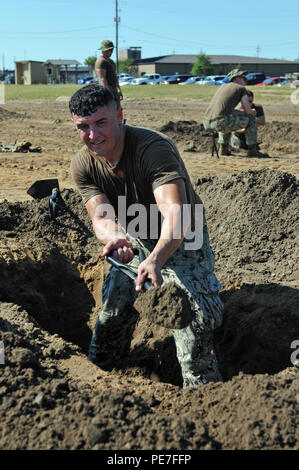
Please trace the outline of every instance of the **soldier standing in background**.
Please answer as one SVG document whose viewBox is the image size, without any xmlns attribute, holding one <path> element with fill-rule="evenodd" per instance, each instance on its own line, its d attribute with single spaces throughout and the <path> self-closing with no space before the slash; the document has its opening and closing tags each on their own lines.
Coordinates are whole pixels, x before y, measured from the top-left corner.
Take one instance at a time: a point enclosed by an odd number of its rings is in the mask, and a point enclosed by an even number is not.
<svg viewBox="0 0 299 470">
<path fill-rule="evenodd" d="M 114 45 L 112 41 L 108 40 L 103 40 L 101 44 L 99 49 L 102 51 L 102 55 L 98 58 L 95 64 L 95 71 L 99 79 L 99 84 L 103 86 L 108 87 L 113 94 L 115 98 L 118 107 L 120 107 L 120 102 L 123 98 L 123 96 L 118 82 L 118 78 L 116 72 L 116 66 L 113 60 L 110 58 L 112 54 L 114 49 Z"/>
</svg>

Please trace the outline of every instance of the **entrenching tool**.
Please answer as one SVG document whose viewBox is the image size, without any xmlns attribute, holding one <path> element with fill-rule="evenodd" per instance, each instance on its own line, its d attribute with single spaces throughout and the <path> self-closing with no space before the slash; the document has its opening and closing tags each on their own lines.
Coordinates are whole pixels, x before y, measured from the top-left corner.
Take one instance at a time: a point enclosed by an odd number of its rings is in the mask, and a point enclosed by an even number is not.
<svg viewBox="0 0 299 470">
<path fill-rule="evenodd" d="M 182 288 L 173 282 L 164 284 L 162 287 L 155 288 L 150 280 L 146 280 L 143 285 L 145 292 L 135 301 L 135 305 L 140 312 L 146 312 L 148 319 L 157 325 L 162 327 L 179 329 L 184 328 L 189 325 L 193 318 L 193 313 L 191 305 L 186 293 Z M 107 257 L 108 262 L 135 281 L 137 278 L 137 271 L 127 265 L 121 263 L 113 258 L 110 253 Z M 138 248 L 133 248 L 134 254 L 139 256 L 140 263 L 145 259 L 145 255 L 142 249 Z"/>
<path fill-rule="evenodd" d="M 51 219 L 56 218 L 57 200 L 60 195 L 59 184 L 58 179 L 49 179 L 45 180 L 37 180 L 26 192 L 35 199 L 39 200 L 43 198 L 48 196 L 48 205 Z"/>
<path fill-rule="evenodd" d="M 134 269 L 129 266 L 118 261 L 109 254 L 107 257 L 107 261 L 112 265 L 132 279 L 135 280 L 137 279 L 137 273 Z M 134 248 L 133 250 L 134 254 L 139 256 L 139 261 L 140 263 L 145 260 L 145 255 L 142 249 L 140 248 Z M 151 281 L 148 280 L 144 282 L 143 287 L 145 290 L 149 290 L 154 287 Z"/>
</svg>

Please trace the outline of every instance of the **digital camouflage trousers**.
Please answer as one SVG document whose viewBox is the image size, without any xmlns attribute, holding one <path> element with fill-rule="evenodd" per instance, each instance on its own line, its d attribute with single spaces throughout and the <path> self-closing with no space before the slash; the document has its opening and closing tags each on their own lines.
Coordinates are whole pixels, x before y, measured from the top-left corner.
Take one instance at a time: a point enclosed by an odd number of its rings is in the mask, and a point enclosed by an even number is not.
<svg viewBox="0 0 299 470">
<path fill-rule="evenodd" d="M 237 130 L 245 128 L 245 136 L 247 146 L 257 145 L 257 126 L 255 117 L 251 115 L 243 115 L 236 115 L 222 116 L 213 120 L 204 120 L 203 123 L 206 130 L 213 130 L 218 132 L 218 143 L 227 145 L 230 141 L 231 136 L 231 132 Z"/>
<path fill-rule="evenodd" d="M 223 304 L 218 295 L 220 284 L 214 273 L 214 255 L 210 246 L 208 231 L 204 227 L 203 244 L 200 250 L 184 250 L 184 242 L 169 259 L 162 269 L 163 283 L 174 282 L 184 289 L 189 299 L 193 312 L 193 321 L 185 328 L 172 330 L 177 356 L 181 369 L 184 387 L 202 385 L 210 381 L 222 381 L 213 346 L 213 330 L 222 324 Z M 129 307 L 133 305 L 137 295 L 134 282 L 124 274 L 113 267 L 104 282 L 102 294 L 102 309 L 98 317 L 89 349 L 89 359 L 101 367 L 113 356 L 120 358 L 124 351 L 120 351 L 121 343 L 118 339 L 118 330 L 126 326 L 126 317 L 129 313 Z M 153 249 L 156 243 L 148 240 L 132 239 L 128 236 L 129 240 L 133 242 L 134 247 L 142 248 L 147 257 Z M 139 260 L 135 257 L 128 265 L 138 270 Z"/>
</svg>

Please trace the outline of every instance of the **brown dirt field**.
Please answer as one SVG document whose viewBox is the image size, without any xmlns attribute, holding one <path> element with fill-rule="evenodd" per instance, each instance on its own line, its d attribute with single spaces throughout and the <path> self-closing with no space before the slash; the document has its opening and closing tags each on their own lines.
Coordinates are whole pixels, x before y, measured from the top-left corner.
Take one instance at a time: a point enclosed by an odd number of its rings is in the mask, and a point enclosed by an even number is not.
<svg viewBox="0 0 299 470">
<path fill-rule="evenodd" d="M 247 159 L 243 151 L 219 159 L 210 156 L 210 142 L 200 126 L 206 104 L 193 101 L 137 101 L 126 99 L 123 104 L 127 124 L 145 126 L 165 132 L 177 143 L 194 184 L 205 205 L 212 246 L 215 253 L 217 275 L 222 285 L 221 296 L 225 305 L 224 322 L 215 332 L 215 346 L 223 381 L 196 388 L 183 389 L 171 333 L 154 309 L 155 323 L 148 314 L 148 298 L 139 297 L 130 313 L 129 342 L 124 358 L 114 363 L 112 370 L 102 371 L 87 360 L 86 352 L 101 300 L 101 286 L 108 267 L 92 232 L 89 219 L 71 180 L 69 169 L 70 158 L 81 145 L 70 120 L 66 101 L 14 101 L 0 108 L 0 142 L 7 145 L 17 140 L 31 141 L 32 147 L 42 147 L 42 153 L 0 153 L 0 254 L 0 338 L 4 346 L 4 364 L 0 364 L 0 449 L 185 450 L 298 450 L 298 367 L 292 357 L 299 361 L 293 341 L 299 342 L 298 243 L 298 195 L 299 117 L 297 107 L 277 104 L 266 107 L 267 125 L 260 131 L 261 149 L 270 155 L 264 159 Z M 58 178 L 62 196 L 55 221 L 50 219 L 46 199 L 35 201 L 26 192 L 35 180 Z M 174 297 L 169 297 L 169 306 L 175 305 Z M 172 309 L 168 317 L 177 318 Z"/>
</svg>

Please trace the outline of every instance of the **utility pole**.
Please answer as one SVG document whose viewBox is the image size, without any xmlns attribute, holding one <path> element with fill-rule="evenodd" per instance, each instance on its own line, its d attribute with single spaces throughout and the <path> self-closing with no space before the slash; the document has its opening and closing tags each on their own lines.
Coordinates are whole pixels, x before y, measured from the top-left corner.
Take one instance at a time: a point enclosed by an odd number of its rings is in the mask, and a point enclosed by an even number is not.
<svg viewBox="0 0 299 470">
<path fill-rule="evenodd" d="M 114 20 L 116 24 L 116 38 L 115 42 L 116 58 L 116 73 L 118 73 L 118 25 L 120 21 L 120 17 L 118 15 L 118 0 L 116 0 L 115 3 L 115 16 Z"/>
<path fill-rule="evenodd" d="M 260 46 L 258 45 L 257 44 L 256 52 L 256 56 L 259 57 L 260 50 Z"/>
</svg>

